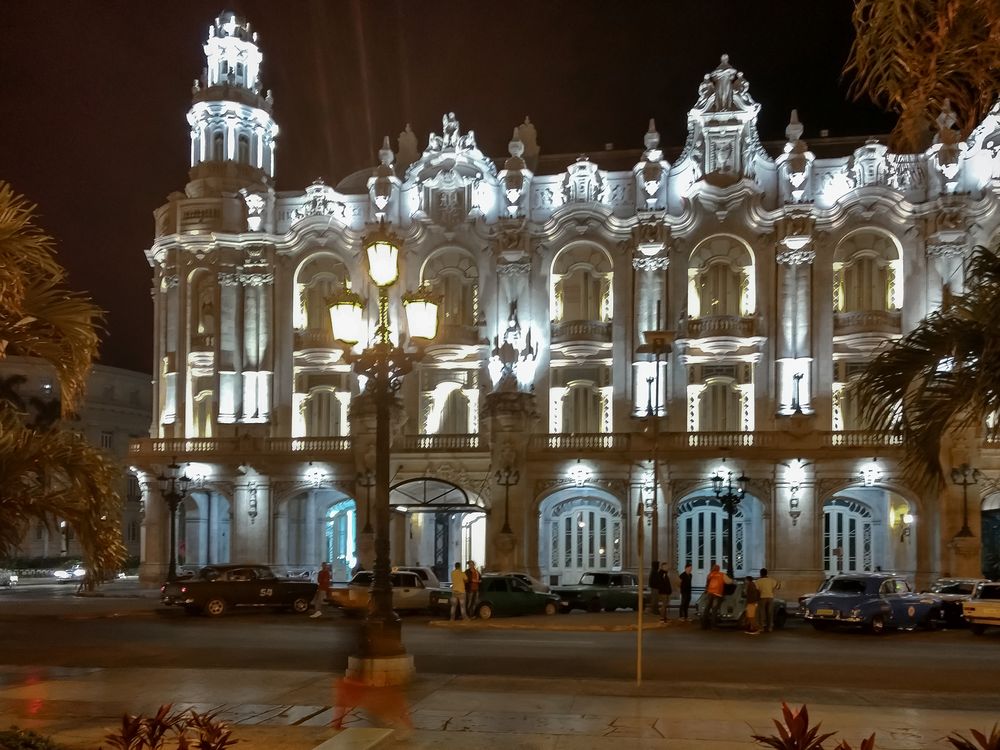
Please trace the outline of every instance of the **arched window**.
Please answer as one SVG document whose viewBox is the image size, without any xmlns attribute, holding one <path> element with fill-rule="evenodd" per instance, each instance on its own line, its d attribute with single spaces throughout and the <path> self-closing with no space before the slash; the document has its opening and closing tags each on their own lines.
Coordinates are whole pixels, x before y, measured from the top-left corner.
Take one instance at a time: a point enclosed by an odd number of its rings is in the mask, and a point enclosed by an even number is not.
<svg viewBox="0 0 1000 750">
<path fill-rule="evenodd" d="M 239 163 L 244 164 L 250 164 L 250 143 L 249 138 L 246 134 L 241 134 L 238 139 L 238 153 L 237 158 Z"/>
<path fill-rule="evenodd" d="M 357 517 L 355 501 L 351 499 L 345 499 L 332 506 L 327 512 L 324 532 L 326 559 L 330 564 L 333 580 L 349 580 L 351 572 L 357 563 L 357 531 L 356 527 Z"/>
<path fill-rule="evenodd" d="M 208 438 L 213 437 L 213 429 L 214 395 L 211 390 L 202 390 L 193 398 L 191 421 L 193 433 L 189 437 L 202 438 Z"/>
<path fill-rule="evenodd" d="M 901 308 L 903 299 L 902 261 L 897 246 L 891 238 L 878 232 L 861 231 L 850 234 L 839 243 L 835 252 L 833 265 L 834 273 L 834 310 L 839 313 L 881 311 L 894 311 Z"/>
<path fill-rule="evenodd" d="M 350 278 L 346 266 L 335 256 L 325 253 L 318 253 L 303 263 L 296 276 L 297 304 L 293 314 L 293 324 L 296 329 L 322 333 L 332 339 L 328 300 L 330 296 L 343 287 L 344 280 Z"/>
<path fill-rule="evenodd" d="M 733 317 L 753 315 L 756 311 L 756 290 L 754 284 L 754 259 L 748 247 L 734 238 L 726 236 L 715 236 L 702 241 L 691 254 L 688 265 L 688 315 L 693 318 L 719 316 Z"/>
<path fill-rule="evenodd" d="M 469 432 L 469 406 L 467 398 L 460 388 L 456 388 L 447 395 L 442 411 L 439 432 L 447 434 L 463 434 Z"/>
<path fill-rule="evenodd" d="M 699 413 L 699 429 L 703 431 L 742 431 L 744 426 L 743 415 L 743 394 L 737 387 L 734 381 L 730 379 L 711 379 L 706 385 L 701 394 L 698 405 Z"/>
<path fill-rule="evenodd" d="M 576 584 L 584 572 L 591 571 L 620 570 L 622 565 L 622 525 L 620 504 L 616 500 L 584 496 L 571 498 L 555 503 L 542 518 L 542 540 L 547 548 L 543 566 L 562 583 Z"/>
<path fill-rule="evenodd" d="M 573 320 L 606 322 L 611 319 L 613 307 L 612 291 L 613 267 L 609 257 L 599 247 L 588 245 L 576 245 L 561 251 L 554 260 L 551 282 L 551 318 L 554 323 Z"/>
<path fill-rule="evenodd" d="M 862 502 L 848 498 L 836 497 L 824 503 L 823 550 L 824 569 L 827 575 L 871 571 L 873 567 L 872 517 L 871 509 Z"/>
<path fill-rule="evenodd" d="M 726 533 L 727 515 L 721 502 L 713 497 L 700 497 L 684 501 L 678 506 L 677 527 L 677 559 L 679 567 L 691 562 L 694 580 L 703 582 L 707 576 L 713 563 L 720 565 L 724 570 L 727 566 L 728 542 Z M 735 532 L 734 549 L 734 573 L 738 576 L 746 575 L 750 570 L 745 559 L 746 520 L 742 503 L 734 517 Z"/>
<path fill-rule="evenodd" d="M 583 382 L 575 381 L 570 383 L 563 398 L 562 409 L 562 427 L 561 432 L 567 434 L 576 433 L 583 434 L 604 432 L 604 402 L 600 391 L 590 382 Z"/>
<path fill-rule="evenodd" d="M 223 161 L 225 158 L 224 143 L 224 133 L 220 130 L 215 130 L 212 135 L 212 161 Z"/>
<path fill-rule="evenodd" d="M 428 259 L 421 271 L 421 282 L 429 284 L 441 297 L 441 326 L 475 326 L 479 313 L 479 278 L 478 269 L 473 259 L 466 251 L 455 248 L 448 248 L 436 252 Z"/>
<path fill-rule="evenodd" d="M 333 390 L 329 388 L 318 388 L 312 390 L 304 401 L 303 406 L 305 411 L 304 418 L 307 437 L 315 437 L 338 436 L 344 434 L 344 427 L 342 418 L 343 406 Z"/>
</svg>

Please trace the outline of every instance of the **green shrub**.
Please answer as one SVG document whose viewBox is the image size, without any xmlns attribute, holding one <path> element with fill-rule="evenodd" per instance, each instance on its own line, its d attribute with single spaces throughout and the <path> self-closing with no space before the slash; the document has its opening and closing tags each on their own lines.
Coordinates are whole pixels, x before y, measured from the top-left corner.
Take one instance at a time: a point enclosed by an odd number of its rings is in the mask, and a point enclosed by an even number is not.
<svg viewBox="0 0 1000 750">
<path fill-rule="evenodd" d="M 13 725 L 9 730 L 0 730 L 0 750 L 64 750 L 64 746 L 60 745 L 45 737 L 33 731 L 20 729 Z"/>
</svg>

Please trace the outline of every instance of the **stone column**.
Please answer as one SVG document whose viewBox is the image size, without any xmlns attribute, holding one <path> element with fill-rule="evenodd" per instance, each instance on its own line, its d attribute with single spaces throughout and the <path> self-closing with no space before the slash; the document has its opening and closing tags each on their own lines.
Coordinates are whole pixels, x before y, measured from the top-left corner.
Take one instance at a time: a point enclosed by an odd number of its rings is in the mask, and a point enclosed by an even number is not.
<svg viewBox="0 0 1000 750">
<path fill-rule="evenodd" d="M 141 525 L 142 543 L 142 551 L 139 578 L 143 586 L 159 586 L 166 580 L 169 556 L 169 524 L 170 516 L 169 509 L 160 492 L 155 486 L 147 484 L 144 491 L 145 515 Z"/>
<path fill-rule="evenodd" d="M 526 456 L 531 433 L 538 418 L 534 394 L 515 390 L 516 386 L 507 379 L 508 389 L 492 392 L 486 396 L 481 417 L 482 431 L 490 436 L 492 451 L 491 465 L 500 470 L 508 468 L 518 474 L 518 483 L 510 487 L 509 496 L 510 508 L 505 507 L 505 487 L 495 485 L 495 477 L 491 477 L 491 509 L 487 521 L 487 542 L 491 549 L 490 568 L 504 570 L 517 570 L 533 563 L 527 559 L 524 540 L 534 537 L 529 525 L 536 520 L 530 509 L 532 500 L 530 491 L 531 479 L 527 471 Z M 509 531 L 503 528 L 505 517 L 509 519 Z"/>
<path fill-rule="evenodd" d="M 812 219 L 805 215 L 793 214 L 783 220 L 777 230 L 783 234 L 776 256 L 778 276 L 777 305 L 777 332 L 775 349 L 777 372 L 777 405 L 779 413 L 812 412 L 812 376 L 811 273 L 816 251 L 812 248 Z"/>
</svg>

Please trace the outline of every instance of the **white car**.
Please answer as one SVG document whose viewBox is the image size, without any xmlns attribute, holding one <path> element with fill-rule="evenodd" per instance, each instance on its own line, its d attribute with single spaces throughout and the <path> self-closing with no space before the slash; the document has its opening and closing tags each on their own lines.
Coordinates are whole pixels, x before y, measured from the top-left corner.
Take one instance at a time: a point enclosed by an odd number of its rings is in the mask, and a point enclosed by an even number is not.
<svg viewBox="0 0 1000 750">
<path fill-rule="evenodd" d="M 390 575 L 392 587 L 392 609 L 398 611 L 407 611 L 430 610 L 430 596 L 432 588 L 426 586 L 417 572 L 406 570 L 393 570 Z M 349 611 L 367 610 L 370 599 L 370 590 L 373 573 L 369 571 L 359 571 L 352 579 L 347 588 L 347 597 L 333 595 L 334 602 Z"/>
<path fill-rule="evenodd" d="M 53 571 L 53 577 L 60 582 L 69 582 L 82 580 L 86 575 L 86 569 L 81 563 L 77 563 L 60 568 Z"/>
<path fill-rule="evenodd" d="M 987 627 L 1000 627 L 1000 582 L 985 582 L 979 584 L 970 598 L 962 603 L 963 613 L 965 619 L 970 625 L 972 632 L 977 635 L 983 634 Z"/>
<path fill-rule="evenodd" d="M 18 585 L 19 579 L 18 574 L 6 569 L 0 569 L 0 587 L 8 587 L 12 588 Z"/>
</svg>

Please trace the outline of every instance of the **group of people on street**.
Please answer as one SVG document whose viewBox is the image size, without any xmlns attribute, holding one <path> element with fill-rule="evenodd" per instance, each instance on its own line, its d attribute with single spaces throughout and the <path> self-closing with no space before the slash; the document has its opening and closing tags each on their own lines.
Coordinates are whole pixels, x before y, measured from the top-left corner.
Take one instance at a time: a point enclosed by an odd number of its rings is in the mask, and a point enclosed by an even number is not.
<svg viewBox="0 0 1000 750">
<path fill-rule="evenodd" d="M 669 604 L 673 591 L 668 564 L 653 561 L 648 584 L 653 594 L 653 614 L 659 614 L 662 622 L 669 622 L 668 616 Z M 692 593 L 692 567 L 689 562 L 679 575 L 681 597 L 679 615 L 681 621 L 687 621 Z"/>
<path fill-rule="evenodd" d="M 454 621 L 456 617 L 456 609 L 460 610 L 461 619 L 465 620 L 476 617 L 478 605 L 481 575 L 474 561 L 468 560 L 466 570 L 462 570 L 461 563 L 456 562 L 451 573 L 451 585 L 450 620 Z"/>
<path fill-rule="evenodd" d="M 744 576 L 744 591 L 745 601 L 744 628 L 746 633 L 757 636 L 761 631 L 770 632 L 774 627 L 774 599 L 775 591 L 780 588 L 780 583 L 769 576 L 767 568 L 761 568 L 759 577 L 755 580 L 751 575 Z M 726 592 L 726 586 L 734 584 L 734 580 L 720 569 L 718 564 L 713 563 L 706 581 L 706 605 L 701 613 L 701 627 L 708 630 L 714 624 Z"/>
</svg>

